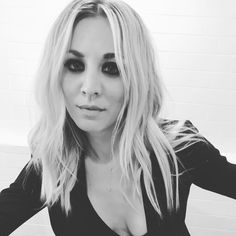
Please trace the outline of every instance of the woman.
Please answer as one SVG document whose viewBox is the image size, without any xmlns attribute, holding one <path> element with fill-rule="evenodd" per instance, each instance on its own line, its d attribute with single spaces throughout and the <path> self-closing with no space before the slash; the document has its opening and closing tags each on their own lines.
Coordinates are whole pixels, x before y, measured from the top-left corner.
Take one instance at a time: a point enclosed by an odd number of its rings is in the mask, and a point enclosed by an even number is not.
<svg viewBox="0 0 236 236">
<path fill-rule="evenodd" d="M 8 235 L 25 221 L 44 207 L 48 207 L 52 227 L 56 235 L 101 235 L 105 236 L 148 235 L 190 235 L 184 222 L 188 195 L 192 183 L 209 190 L 231 197 L 236 198 L 236 187 L 227 183 L 236 178 L 236 166 L 228 162 L 197 130 L 189 121 L 184 122 L 165 120 L 160 117 L 163 100 L 163 87 L 157 71 L 155 55 L 147 29 L 136 12 L 123 2 L 116 0 L 75 0 L 66 7 L 54 24 L 47 40 L 36 82 L 37 100 L 42 113 L 40 119 L 30 136 L 31 160 L 22 171 L 14 183 L 0 193 L 0 235 Z"/>
</svg>

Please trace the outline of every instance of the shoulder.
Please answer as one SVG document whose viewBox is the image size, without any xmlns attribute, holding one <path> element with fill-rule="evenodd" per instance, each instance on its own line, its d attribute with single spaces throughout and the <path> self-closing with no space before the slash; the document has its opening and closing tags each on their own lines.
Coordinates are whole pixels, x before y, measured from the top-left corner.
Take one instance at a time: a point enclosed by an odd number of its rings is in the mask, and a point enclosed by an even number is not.
<svg viewBox="0 0 236 236">
<path fill-rule="evenodd" d="M 160 119 L 159 125 L 162 130 L 166 135 L 168 139 L 171 143 L 174 150 L 179 161 L 187 168 L 195 167 L 201 165 L 206 162 L 223 160 L 222 156 L 221 156 L 219 151 L 204 135 L 200 133 L 198 128 L 189 120 L 182 120 Z"/>
<path fill-rule="evenodd" d="M 32 196 L 37 196 L 37 199 L 40 194 L 41 188 L 41 172 L 33 163 L 29 162 L 28 162 L 20 172 L 15 181 L 9 186 L 13 189 L 21 191 Z"/>
<path fill-rule="evenodd" d="M 186 120 L 185 124 L 184 122 L 184 127 L 183 132 L 190 135 L 191 138 L 186 140 L 182 145 L 184 148 L 177 149 L 176 151 L 176 155 L 179 161 L 184 167 L 186 169 L 197 169 L 208 164 L 212 164 L 216 163 L 218 164 L 223 163 L 227 160 L 226 159 L 225 157 L 221 155 L 220 151 L 206 138 L 203 134 L 199 133 L 198 127 L 197 129 L 190 120 Z"/>
<path fill-rule="evenodd" d="M 160 128 L 164 131 L 169 129 L 173 129 L 173 127 L 176 131 L 178 129 L 180 131 L 185 130 L 187 132 L 194 133 L 198 133 L 199 131 L 193 124 L 190 120 L 181 120 L 173 119 L 160 118 L 157 122 Z"/>
</svg>

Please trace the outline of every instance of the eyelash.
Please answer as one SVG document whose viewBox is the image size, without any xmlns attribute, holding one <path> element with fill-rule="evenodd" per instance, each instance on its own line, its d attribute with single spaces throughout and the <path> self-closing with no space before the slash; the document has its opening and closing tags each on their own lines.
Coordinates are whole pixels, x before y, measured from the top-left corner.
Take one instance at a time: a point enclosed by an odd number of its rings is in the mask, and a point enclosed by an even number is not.
<svg viewBox="0 0 236 236">
<path fill-rule="evenodd" d="M 83 62 L 79 60 L 75 59 L 68 59 L 64 64 L 64 65 L 70 72 L 75 73 L 82 73 L 80 72 L 84 71 L 85 67 Z M 114 62 L 105 62 L 102 66 L 102 72 L 111 76 L 119 76 L 120 74 L 116 63 Z"/>
</svg>

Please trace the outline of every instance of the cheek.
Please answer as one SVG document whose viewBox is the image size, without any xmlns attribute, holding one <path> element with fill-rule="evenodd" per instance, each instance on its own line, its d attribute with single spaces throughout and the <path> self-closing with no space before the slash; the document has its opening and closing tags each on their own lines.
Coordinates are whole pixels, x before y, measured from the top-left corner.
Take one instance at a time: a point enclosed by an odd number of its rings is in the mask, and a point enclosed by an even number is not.
<svg viewBox="0 0 236 236">
<path fill-rule="evenodd" d="M 68 96 L 69 90 L 69 86 L 67 85 L 69 85 L 66 78 L 63 78 L 61 85 L 63 94 L 65 98 Z"/>
<path fill-rule="evenodd" d="M 110 90 L 110 93 L 109 100 L 114 102 L 115 103 L 122 105 L 124 100 L 124 92 L 123 85 L 119 84 L 118 85 L 114 85 L 112 90 Z"/>
<path fill-rule="evenodd" d="M 74 88 L 76 88 L 71 80 L 67 78 L 65 78 L 62 82 L 62 91 L 64 95 L 65 100 L 67 100 L 67 102 L 71 102 L 72 101 L 74 96 L 75 96 L 76 92 L 75 93 L 76 89 Z"/>
</svg>

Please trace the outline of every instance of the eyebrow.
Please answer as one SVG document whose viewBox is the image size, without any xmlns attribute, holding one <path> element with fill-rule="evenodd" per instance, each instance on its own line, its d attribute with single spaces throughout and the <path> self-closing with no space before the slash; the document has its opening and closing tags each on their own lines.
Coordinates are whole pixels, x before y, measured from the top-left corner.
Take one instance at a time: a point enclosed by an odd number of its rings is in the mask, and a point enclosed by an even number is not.
<svg viewBox="0 0 236 236">
<path fill-rule="evenodd" d="M 77 57 L 83 58 L 84 56 L 85 55 L 80 52 L 76 50 L 70 49 L 69 52 L 70 53 Z M 113 53 L 107 53 L 103 55 L 103 58 L 106 59 L 111 59 L 115 58 L 115 54 Z"/>
</svg>

